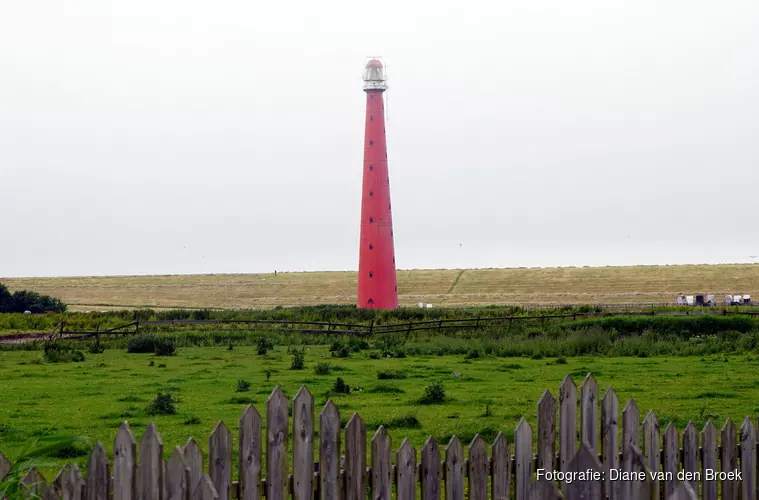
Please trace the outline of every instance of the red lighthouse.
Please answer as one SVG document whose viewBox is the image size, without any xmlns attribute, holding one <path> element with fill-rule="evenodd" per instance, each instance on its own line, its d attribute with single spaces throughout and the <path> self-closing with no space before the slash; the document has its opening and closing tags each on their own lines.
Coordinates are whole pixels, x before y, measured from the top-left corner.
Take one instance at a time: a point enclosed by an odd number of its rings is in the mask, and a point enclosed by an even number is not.
<svg viewBox="0 0 759 500">
<path fill-rule="evenodd" d="M 398 307 L 398 300 L 391 209 L 388 165 L 385 128 L 385 112 L 383 100 L 383 94 L 387 87 L 383 66 L 377 59 L 372 59 L 366 64 L 363 75 L 366 104 L 361 222 L 358 279 L 358 295 L 357 306 L 361 308 L 394 309 Z"/>
</svg>

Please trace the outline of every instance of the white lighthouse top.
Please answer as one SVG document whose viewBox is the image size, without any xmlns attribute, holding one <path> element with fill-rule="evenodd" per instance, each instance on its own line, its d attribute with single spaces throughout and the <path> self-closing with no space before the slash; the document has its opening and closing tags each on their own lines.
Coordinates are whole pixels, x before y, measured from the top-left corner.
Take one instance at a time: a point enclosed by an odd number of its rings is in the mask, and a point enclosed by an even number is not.
<svg viewBox="0 0 759 500">
<path fill-rule="evenodd" d="M 366 65 L 363 72 L 364 90 L 387 90 L 387 84 L 382 63 L 376 59 L 371 59 Z"/>
</svg>

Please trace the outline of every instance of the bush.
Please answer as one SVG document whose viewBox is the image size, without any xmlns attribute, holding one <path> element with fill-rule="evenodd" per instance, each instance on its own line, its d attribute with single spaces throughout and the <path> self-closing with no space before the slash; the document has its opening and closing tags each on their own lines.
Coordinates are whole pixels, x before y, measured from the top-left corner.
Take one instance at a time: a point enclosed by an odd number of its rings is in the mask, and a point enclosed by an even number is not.
<svg viewBox="0 0 759 500">
<path fill-rule="evenodd" d="M 236 392 L 248 392 L 250 389 L 250 384 L 248 381 L 242 380 L 238 380 L 237 383 Z"/>
<path fill-rule="evenodd" d="M 154 353 L 155 351 L 156 339 L 154 335 L 148 334 L 139 334 L 128 341 L 127 348 L 127 353 Z"/>
<path fill-rule="evenodd" d="M 445 402 L 445 390 L 443 385 L 441 381 L 434 381 L 425 388 L 423 396 L 420 398 L 419 403 L 422 404 L 440 404 Z"/>
<path fill-rule="evenodd" d="M 49 344 L 45 345 L 43 357 L 47 362 L 54 363 L 81 362 L 85 361 L 85 357 L 83 353 L 70 346 L 59 344 Z"/>
<path fill-rule="evenodd" d="M 346 358 L 350 357 L 350 352 L 347 346 L 340 344 L 336 345 L 338 346 L 333 345 L 330 350 L 333 357 Z"/>
<path fill-rule="evenodd" d="M 338 377 L 335 382 L 332 388 L 333 393 L 338 393 L 349 394 L 350 392 L 350 387 L 346 384 L 342 378 Z"/>
<path fill-rule="evenodd" d="M 380 380 L 387 380 L 404 379 L 408 377 L 404 372 L 398 371 L 381 371 L 377 373 L 377 378 Z"/>
<path fill-rule="evenodd" d="M 28 310 L 33 313 L 37 314 L 52 311 L 50 312 L 62 313 L 66 312 L 67 308 L 66 304 L 56 298 L 46 295 L 42 295 L 37 292 L 25 290 L 18 290 L 11 294 L 5 285 L 0 284 L 0 313 L 22 313 Z"/>
<path fill-rule="evenodd" d="M 161 415 L 172 415 L 177 413 L 176 405 L 176 401 L 174 397 L 170 392 L 164 393 L 159 392 L 155 398 L 149 403 L 146 409 L 146 414 L 150 416 Z"/>
<path fill-rule="evenodd" d="M 196 425 L 201 424 L 201 420 L 199 417 L 195 416 L 191 416 L 184 421 L 184 425 Z"/>
<path fill-rule="evenodd" d="M 257 351 L 258 355 L 266 355 L 269 350 L 273 349 L 273 343 L 269 339 L 265 337 L 261 337 L 258 342 L 257 347 Z"/>
<path fill-rule="evenodd" d="M 564 357 L 558 357 L 555 362 L 557 364 L 567 364 L 567 359 Z"/>
<path fill-rule="evenodd" d="M 290 368 L 290 370 L 302 370 L 305 365 L 305 348 L 291 348 L 290 353 L 292 358 Z"/>
<path fill-rule="evenodd" d="M 89 347 L 88 348 L 88 352 L 91 354 L 101 354 L 105 351 L 105 347 L 96 342 L 97 343 L 90 343 Z"/>
<path fill-rule="evenodd" d="M 332 367 L 330 363 L 324 362 L 321 362 L 317 363 L 314 370 L 316 375 L 329 375 Z"/>
<path fill-rule="evenodd" d="M 479 359 L 481 356 L 479 349 L 473 349 L 469 351 L 465 357 L 465 359 L 471 360 L 472 359 Z"/>
<path fill-rule="evenodd" d="M 369 353 L 369 359 L 380 359 L 380 353 L 377 351 L 371 351 L 373 352 Z"/>
<path fill-rule="evenodd" d="M 176 348 L 173 342 L 167 339 L 159 338 L 155 340 L 155 354 L 158 356 L 174 356 L 176 353 Z"/>
</svg>

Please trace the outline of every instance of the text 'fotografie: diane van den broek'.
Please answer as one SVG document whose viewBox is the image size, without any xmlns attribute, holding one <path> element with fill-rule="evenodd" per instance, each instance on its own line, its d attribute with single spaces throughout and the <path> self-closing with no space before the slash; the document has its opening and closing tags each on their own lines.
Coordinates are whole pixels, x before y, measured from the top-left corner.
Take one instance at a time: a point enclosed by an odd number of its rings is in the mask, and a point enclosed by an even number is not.
<svg viewBox="0 0 759 500">
<path fill-rule="evenodd" d="M 537 480 L 560 481 L 568 484 L 577 481 L 606 481 L 608 471 L 608 479 L 612 481 L 645 481 L 649 479 L 653 481 L 672 481 L 676 478 L 680 481 L 699 481 L 704 480 L 708 481 L 743 480 L 739 468 L 729 472 L 706 469 L 702 472 L 693 472 L 679 471 L 675 474 L 661 471 L 635 472 L 624 471 L 620 469 L 614 469 L 599 471 L 588 469 L 584 471 L 577 471 L 567 472 L 542 469 L 537 469 Z"/>
</svg>

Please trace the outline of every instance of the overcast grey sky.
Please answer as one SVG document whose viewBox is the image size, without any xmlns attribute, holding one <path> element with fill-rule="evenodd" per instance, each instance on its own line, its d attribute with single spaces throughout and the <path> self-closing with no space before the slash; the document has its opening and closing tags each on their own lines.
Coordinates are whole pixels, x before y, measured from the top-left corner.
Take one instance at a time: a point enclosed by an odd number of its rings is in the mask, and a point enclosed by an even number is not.
<svg viewBox="0 0 759 500">
<path fill-rule="evenodd" d="M 383 55 L 389 78 L 387 131 L 398 268 L 491 267 L 660 263 L 746 262 L 759 253 L 756 219 L 759 209 L 759 1 L 608 0 L 488 2 L 480 1 L 296 1 L 96 0 L 4 0 L 0 24 L 0 276 L 253 272 L 357 269 L 364 112 L 361 72 L 366 56 Z"/>
</svg>

